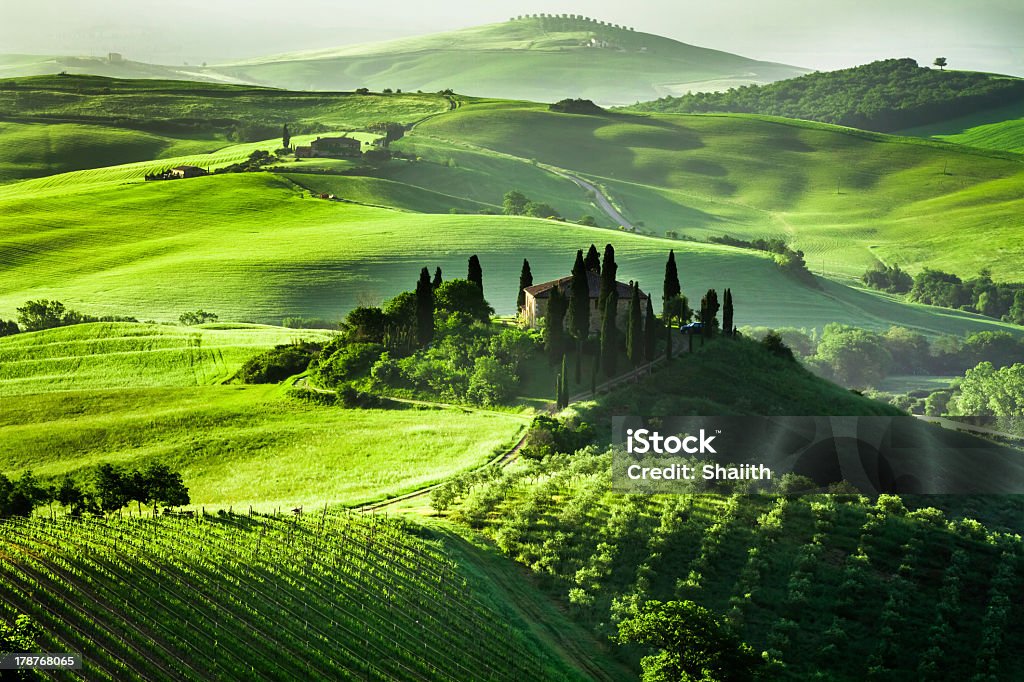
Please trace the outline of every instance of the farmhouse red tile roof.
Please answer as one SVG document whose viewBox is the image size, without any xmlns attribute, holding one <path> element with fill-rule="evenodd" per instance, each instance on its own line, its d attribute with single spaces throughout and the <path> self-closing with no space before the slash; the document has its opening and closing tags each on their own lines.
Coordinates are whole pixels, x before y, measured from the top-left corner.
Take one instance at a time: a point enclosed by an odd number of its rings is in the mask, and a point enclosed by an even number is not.
<svg viewBox="0 0 1024 682">
<path fill-rule="evenodd" d="M 525 291 L 536 298 L 548 298 L 556 285 L 562 293 L 567 292 L 571 281 L 571 275 L 562 278 L 526 287 Z M 600 277 L 597 273 L 590 271 L 588 275 L 589 298 L 594 299 L 599 298 L 600 286 Z M 629 285 L 620 281 L 616 281 L 617 292 L 620 299 L 628 297 L 632 294 Z M 641 290 L 640 295 L 641 300 L 646 300 L 649 296 Z"/>
</svg>

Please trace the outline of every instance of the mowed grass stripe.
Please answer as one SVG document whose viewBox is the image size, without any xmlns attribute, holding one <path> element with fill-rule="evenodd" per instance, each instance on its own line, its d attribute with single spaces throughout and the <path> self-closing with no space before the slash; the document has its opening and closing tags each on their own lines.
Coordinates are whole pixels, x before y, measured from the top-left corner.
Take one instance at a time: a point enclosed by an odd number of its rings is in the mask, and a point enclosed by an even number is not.
<svg viewBox="0 0 1024 682">
<path fill-rule="evenodd" d="M 186 328 L 149 324 L 114 323 L 94 323 L 0 338 L 0 396 L 12 396 L 55 391 L 163 386 L 186 386 L 216 383 L 229 379 L 248 358 L 270 347 L 303 339 L 326 339 L 328 332 L 256 326 Z"/>
</svg>

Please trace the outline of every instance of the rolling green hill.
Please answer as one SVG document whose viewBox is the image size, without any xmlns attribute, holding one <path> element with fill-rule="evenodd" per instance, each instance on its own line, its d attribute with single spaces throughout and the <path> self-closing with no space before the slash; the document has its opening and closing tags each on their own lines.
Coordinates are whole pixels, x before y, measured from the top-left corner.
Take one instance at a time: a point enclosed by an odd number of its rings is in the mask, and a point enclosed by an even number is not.
<svg viewBox="0 0 1024 682">
<path fill-rule="evenodd" d="M 180 139 L 139 131 L 83 124 L 0 123 L 0 183 L 12 180 L 45 176 L 78 170 L 213 151 L 228 144 L 210 139 Z"/>
<path fill-rule="evenodd" d="M 885 132 L 943 121 L 956 117 L 983 113 L 993 108 L 1024 104 L 1024 79 L 984 73 L 937 70 L 918 66 L 913 59 L 888 59 L 857 67 L 829 72 L 818 72 L 771 84 L 734 89 L 727 92 L 700 92 L 636 105 L 630 110 L 667 113 L 748 113 L 811 120 Z"/>
<path fill-rule="evenodd" d="M 152 64 L 125 59 L 117 62 L 111 61 L 108 57 L 8 54 L 0 54 L 0 79 L 33 76 L 49 75 L 62 73 L 95 75 L 118 78 L 206 81 L 214 83 L 232 82 L 231 78 L 224 75 L 210 72 L 200 67 L 180 67 Z"/>
<path fill-rule="evenodd" d="M 695 301 L 707 288 L 731 286 L 737 301 L 737 323 L 749 325 L 819 327 L 836 320 L 873 328 L 898 322 L 933 335 L 1012 327 L 979 316 L 901 303 L 890 297 L 826 282 L 819 290 L 785 274 L 763 253 L 715 245 L 650 238 L 623 232 L 522 217 L 421 214 L 306 198 L 291 181 L 270 173 L 251 173 L 129 185 L 58 183 L 59 176 L 47 180 L 53 185 L 41 201 L 36 179 L 0 189 L 0 315 L 10 318 L 24 301 L 44 297 L 61 300 L 71 308 L 96 315 L 120 314 L 175 321 L 182 312 L 202 308 L 219 314 L 222 320 L 250 320 L 275 323 L 290 315 L 338 319 L 356 305 L 379 302 L 413 286 L 420 267 L 440 265 L 447 278 L 463 276 L 469 255 L 478 254 L 483 265 L 486 296 L 500 314 L 513 312 L 522 258 L 529 258 L 537 282 L 565 275 L 577 248 L 614 243 L 621 279 L 634 279 L 658 293 L 669 248 L 675 248 L 685 291 Z M 395 185 L 371 181 L 358 188 L 369 197 L 386 188 L 373 203 L 385 203 Z M 407 191 L 417 205 L 423 195 Z"/>
<path fill-rule="evenodd" d="M 643 221 L 643 229 L 661 234 L 671 230 L 690 237 L 727 234 L 751 237 L 782 237 L 804 252 L 813 271 L 856 278 L 878 260 L 915 271 L 928 266 L 970 277 L 987 267 L 997 279 L 1019 280 L 1019 264 L 1024 261 L 1024 250 L 1019 239 L 1024 203 L 1024 164 L 1017 156 L 806 122 L 740 115 L 580 115 L 553 113 L 538 105 L 507 103 L 472 104 L 418 125 L 412 139 L 428 135 L 455 147 L 471 145 L 575 171 L 604 187 L 632 222 Z"/>
<path fill-rule="evenodd" d="M 347 90 L 360 87 L 434 91 L 450 88 L 464 94 L 554 102 L 568 96 L 589 98 L 602 103 L 625 104 L 667 94 L 768 82 L 797 75 L 804 70 L 784 65 L 757 61 L 579 17 L 520 18 L 521 19 L 438 34 L 327 50 L 278 55 L 213 67 L 215 72 L 246 81 L 296 89 L 323 90 Z"/>
</svg>

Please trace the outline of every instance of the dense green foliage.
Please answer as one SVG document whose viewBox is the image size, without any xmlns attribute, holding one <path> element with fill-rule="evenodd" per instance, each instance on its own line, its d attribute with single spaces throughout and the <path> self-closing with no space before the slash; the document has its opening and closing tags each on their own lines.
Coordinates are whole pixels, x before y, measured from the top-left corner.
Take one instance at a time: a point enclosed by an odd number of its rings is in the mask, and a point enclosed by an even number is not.
<svg viewBox="0 0 1024 682">
<path fill-rule="evenodd" d="M 942 72 L 919 66 L 912 58 L 883 60 L 843 70 L 814 73 L 765 85 L 744 86 L 723 92 L 698 92 L 636 105 L 632 110 L 681 113 L 727 112 L 763 114 L 816 121 L 885 132 L 923 125 L 1018 101 L 1024 99 L 1024 81 L 974 72 Z"/>
<path fill-rule="evenodd" d="M 976 367 L 966 372 L 964 378 L 958 383 L 958 391 L 951 404 L 951 413 L 955 415 L 1013 417 L 1024 417 L 1024 364 L 1017 364 L 996 369 L 991 362 L 982 362 Z"/>
<path fill-rule="evenodd" d="M 930 339 L 920 332 L 899 326 L 893 326 L 882 332 L 833 323 L 825 326 L 821 333 L 789 328 L 774 330 L 746 327 L 743 332 L 752 337 L 765 339 L 774 334 L 814 372 L 828 379 L 852 388 L 878 387 L 887 376 L 918 375 L 947 375 L 959 374 L 987 360 L 997 368 L 1005 367 L 1019 361 L 1024 353 L 1024 340 L 1006 332 L 981 332 L 964 337 L 944 336 Z"/>
<path fill-rule="evenodd" d="M 862 277 L 862 281 L 871 288 L 892 293 L 906 293 L 910 291 L 914 283 L 914 278 L 900 268 L 897 263 L 891 266 L 880 263 L 876 263 L 873 267 L 866 271 Z"/>
<path fill-rule="evenodd" d="M 998 283 L 993 281 L 990 271 L 986 269 L 979 276 L 965 281 L 953 274 L 927 268 L 913 278 L 913 285 L 910 291 L 910 299 L 921 303 L 965 310 L 1024 326 L 1024 284 L 1016 283 Z"/>
</svg>

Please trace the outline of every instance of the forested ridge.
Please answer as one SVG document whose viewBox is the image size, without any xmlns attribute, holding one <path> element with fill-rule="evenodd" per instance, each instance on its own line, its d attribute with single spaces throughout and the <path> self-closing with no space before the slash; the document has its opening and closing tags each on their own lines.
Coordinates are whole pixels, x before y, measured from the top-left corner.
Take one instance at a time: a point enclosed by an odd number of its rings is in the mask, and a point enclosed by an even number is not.
<svg viewBox="0 0 1024 682">
<path fill-rule="evenodd" d="M 762 114 L 817 121 L 883 132 L 923 125 L 1024 99 L 1024 80 L 974 72 L 943 71 L 920 66 L 912 58 L 881 60 L 857 67 L 827 72 L 818 72 L 765 85 L 744 86 L 723 92 L 699 92 L 637 104 L 632 110 L 666 113 L 702 113 L 723 112 Z"/>
</svg>

